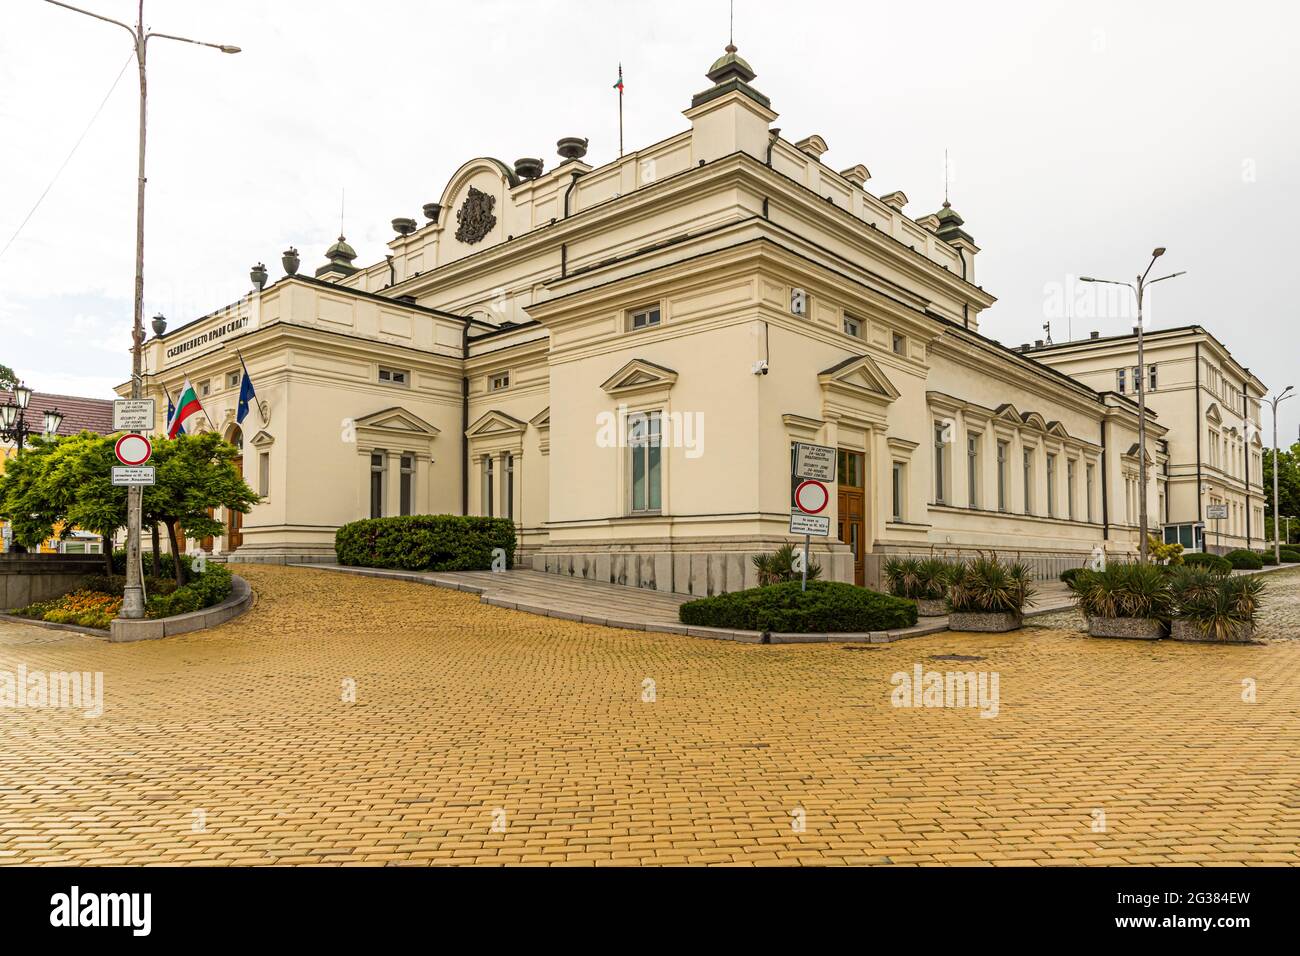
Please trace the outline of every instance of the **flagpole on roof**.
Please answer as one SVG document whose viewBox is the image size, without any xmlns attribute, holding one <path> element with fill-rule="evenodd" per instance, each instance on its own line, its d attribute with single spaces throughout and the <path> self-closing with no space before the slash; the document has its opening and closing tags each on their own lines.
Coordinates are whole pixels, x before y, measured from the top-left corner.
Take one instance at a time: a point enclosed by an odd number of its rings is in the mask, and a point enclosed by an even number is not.
<svg viewBox="0 0 1300 956">
<path fill-rule="evenodd" d="M 619 66 L 619 77 L 617 85 L 619 96 L 619 155 L 621 159 L 624 154 L 623 103 L 624 90 L 623 77 L 623 69 L 620 61 Z"/>
</svg>

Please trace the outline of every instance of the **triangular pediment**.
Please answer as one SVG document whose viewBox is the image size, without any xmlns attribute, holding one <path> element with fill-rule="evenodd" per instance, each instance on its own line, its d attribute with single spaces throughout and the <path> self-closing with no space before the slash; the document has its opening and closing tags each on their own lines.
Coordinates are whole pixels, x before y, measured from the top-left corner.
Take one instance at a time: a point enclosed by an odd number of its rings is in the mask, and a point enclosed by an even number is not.
<svg viewBox="0 0 1300 956">
<path fill-rule="evenodd" d="M 1047 423 L 1046 430 L 1050 435 L 1068 440 L 1071 437 L 1062 423 L 1058 421 L 1052 421 Z"/>
<path fill-rule="evenodd" d="M 821 372 L 818 377 L 823 388 L 834 387 L 876 396 L 891 402 L 901 394 L 877 363 L 869 356 L 861 355 L 852 357 Z"/>
<path fill-rule="evenodd" d="M 368 414 L 354 419 L 354 425 L 359 429 L 373 430 L 422 435 L 428 437 L 434 437 L 441 433 L 439 429 L 404 408 L 398 407 L 391 407 L 386 409 Z"/>
<path fill-rule="evenodd" d="M 528 423 L 539 429 L 548 429 L 550 425 L 550 409 L 549 405 L 531 419 Z"/>
<path fill-rule="evenodd" d="M 466 432 L 467 437 L 475 438 L 492 437 L 523 434 L 526 430 L 528 424 L 498 410 L 491 410 L 475 421 Z"/>
<path fill-rule="evenodd" d="M 1021 414 L 1013 404 L 1009 403 L 1001 404 L 994 413 L 996 418 L 1017 424 L 1021 424 L 1023 421 Z"/>
<path fill-rule="evenodd" d="M 1216 424 L 1222 424 L 1222 417 L 1217 403 L 1211 403 L 1204 414 L 1207 421 Z"/>
<path fill-rule="evenodd" d="M 263 448 L 271 446 L 275 440 L 273 436 L 268 432 L 264 430 L 260 430 L 248 441 L 253 447 Z"/>
<path fill-rule="evenodd" d="M 670 389 L 677 380 L 677 372 L 673 370 L 642 359 L 634 359 L 623 366 L 605 381 L 600 387 L 609 394 L 616 395 L 662 388 Z"/>
</svg>

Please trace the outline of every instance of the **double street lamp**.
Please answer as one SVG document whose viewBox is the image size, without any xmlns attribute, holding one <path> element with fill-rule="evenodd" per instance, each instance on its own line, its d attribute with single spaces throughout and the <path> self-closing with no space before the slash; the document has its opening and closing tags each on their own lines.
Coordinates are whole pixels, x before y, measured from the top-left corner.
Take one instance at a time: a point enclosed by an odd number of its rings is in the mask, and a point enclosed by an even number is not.
<svg viewBox="0 0 1300 956">
<path fill-rule="evenodd" d="M 36 430 L 28 425 L 26 415 L 32 395 L 32 390 L 20 383 L 13 388 L 12 397 L 0 406 L 0 440 L 15 444 L 17 452 L 21 452 L 26 441 Z M 56 408 L 44 410 L 44 423 L 43 433 L 48 436 L 53 436 L 58 431 L 63 419 L 62 413 Z"/>
<path fill-rule="evenodd" d="M 1292 394 L 1294 386 L 1288 385 L 1282 392 L 1265 401 L 1271 406 L 1273 423 L 1273 529 L 1275 561 L 1280 564 L 1280 554 L 1281 548 L 1279 532 L 1280 528 L 1279 491 L 1277 418 L 1278 405 L 1283 401 L 1296 396 Z M 1287 530 L 1289 540 L 1289 522 Z"/>
<path fill-rule="evenodd" d="M 1135 292 L 1137 307 L 1137 365 L 1139 474 L 1140 478 L 1139 507 L 1140 538 L 1139 545 L 1139 561 L 1145 564 L 1148 559 L 1148 479 L 1146 433 L 1146 374 L 1144 364 L 1144 336 L 1143 307 L 1146 289 L 1155 283 L 1184 275 L 1185 270 L 1152 279 L 1147 279 L 1155 263 L 1166 251 L 1165 247 L 1158 247 L 1153 250 L 1151 261 L 1143 274 L 1137 276 L 1134 283 L 1083 276 L 1079 278 L 1082 282 L 1112 284 L 1124 286 Z"/>
<path fill-rule="evenodd" d="M 126 23 L 56 0 L 46 0 L 53 4 L 121 27 L 131 35 L 138 66 L 140 95 L 139 102 L 136 255 L 133 330 L 131 393 L 133 399 L 142 398 L 142 348 L 145 337 L 142 317 L 144 289 L 143 268 L 144 254 L 146 124 L 147 109 L 146 54 L 148 41 L 153 38 L 174 40 L 215 49 L 228 54 L 240 53 L 240 48 L 232 45 L 207 43 L 179 36 L 156 32 L 146 32 L 143 19 L 143 0 L 139 0 L 137 23 L 134 28 Z M 145 611 L 140 559 L 142 487 L 130 486 L 127 490 L 127 546 L 126 579 L 121 615 L 126 618 L 143 618 Z"/>
</svg>

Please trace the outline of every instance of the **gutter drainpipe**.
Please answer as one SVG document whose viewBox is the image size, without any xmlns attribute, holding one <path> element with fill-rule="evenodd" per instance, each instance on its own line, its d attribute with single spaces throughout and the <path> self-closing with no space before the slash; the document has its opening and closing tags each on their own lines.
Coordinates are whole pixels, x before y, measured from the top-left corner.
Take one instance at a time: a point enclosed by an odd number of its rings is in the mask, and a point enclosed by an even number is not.
<svg viewBox="0 0 1300 956">
<path fill-rule="evenodd" d="M 396 284 L 394 257 L 393 255 L 386 255 L 385 257 L 388 265 L 390 277 L 390 287 Z"/>
<path fill-rule="evenodd" d="M 1196 395 L 1196 427 L 1197 489 L 1197 523 L 1203 522 L 1202 498 L 1201 490 L 1202 486 L 1202 434 L 1201 381 L 1200 344 L 1198 340 L 1195 344 L 1195 353 L 1196 373 L 1195 377 Z"/>
<path fill-rule="evenodd" d="M 1102 498 L 1103 540 L 1109 542 L 1108 476 L 1107 420 L 1104 414 L 1101 422 L 1102 474 L 1101 486 Z"/>
<path fill-rule="evenodd" d="M 469 469 L 469 440 L 467 435 L 469 424 L 469 379 L 467 375 L 462 378 L 461 476 L 462 490 L 462 516 L 468 516 L 469 495 L 468 491 Z M 462 344 L 462 362 L 468 361 L 468 336 L 469 326 L 468 321 L 463 329 Z"/>
<path fill-rule="evenodd" d="M 564 209 L 563 218 L 567 219 L 570 214 L 570 196 L 576 186 L 576 182 L 582 176 L 581 172 L 576 171 L 571 174 L 571 181 L 564 194 Z"/>
</svg>

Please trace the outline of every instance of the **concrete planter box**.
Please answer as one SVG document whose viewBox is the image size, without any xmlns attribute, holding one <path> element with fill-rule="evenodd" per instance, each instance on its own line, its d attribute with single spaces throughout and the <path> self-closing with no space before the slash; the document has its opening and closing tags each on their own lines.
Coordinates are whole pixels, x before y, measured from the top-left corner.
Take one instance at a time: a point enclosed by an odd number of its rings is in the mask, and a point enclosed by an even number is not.
<svg viewBox="0 0 1300 956">
<path fill-rule="evenodd" d="M 159 639 L 214 627 L 242 614 L 252 605 L 253 597 L 251 589 L 245 580 L 236 575 L 232 577 L 232 590 L 230 596 L 218 604 L 198 611 L 166 618 L 132 620 L 118 618 L 111 621 L 110 642 L 128 642 Z"/>
<path fill-rule="evenodd" d="M 1241 636 L 1233 640 L 1221 641 L 1206 637 L 1199 627 L 1191 621 L 1181 620 L 1176 620 L 1172 622 L 1170 635 L 1173 640 L 1189 642 L 1214 643 L 1251 643 L 1254 639 L 1255 626 L 1249 627 L 1242 632 Z"/>
<path fill-rule="evenodd" d="M 991 613 L 979 612 L 953 612 L 949 617 L 948 630 L 988 633 L 1000 633 L 1019 629 L 1023 623 L 1023 614 L 1018 612 Z"/>
<path fill-rule="evenodd" d="M 1163 636 L 1163 628 L 1159 619 L 1137 618 L 1115 618 L 1089 617 L 1088 622 L 1088 633 L 1090 637 L 1148 640 L 1160 640 Z"/>
<path fill-rule="evenodd" d="M 917 599 L 918 613 L 918 617 L 942 617 L 948 614 L 945 599 Z"/>
</svg>

